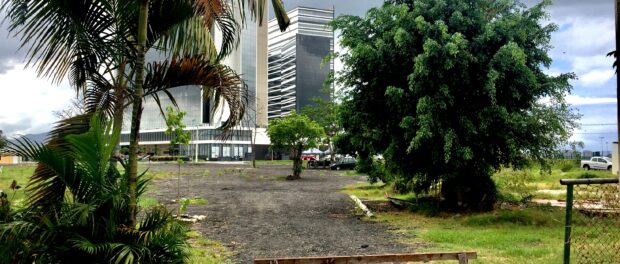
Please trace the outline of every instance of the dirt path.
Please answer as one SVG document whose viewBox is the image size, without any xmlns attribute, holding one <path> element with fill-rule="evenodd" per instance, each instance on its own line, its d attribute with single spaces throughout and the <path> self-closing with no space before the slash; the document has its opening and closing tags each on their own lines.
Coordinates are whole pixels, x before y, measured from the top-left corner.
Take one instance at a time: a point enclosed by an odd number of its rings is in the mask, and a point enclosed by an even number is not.
<svg viewBox="0 0 620 264">
<path fill-rule="evenodd" d="M 193 226 L 207 238 L 221 242 L 233 252 L 233 260 L 237 263 L 251 263 L 252 259 L 260 257 L 372 254 L 381 253 L 412 252 L 410 248 L 396 242 L 397 237 L 387 231 L 387 226 L 370 221 L 364 221 L 353 214 L 354 206 L 348 196 L 338 191 L 344 186 L 358 182 L 364 182 L 364 177 L 330 176 L 331 172 L 322 170 L 305 170 L 300 181 L 285 181 L 282 177 L 290 173 L 289 166 L 265 165 L 257 170 L 245 165 L 218 165 L 210 164 L 185 167 L 184 171 L 192 175 L 210 175 L 199 177 L 189 177 L 192 197 L 208 199 L 207 205 L 190 205 L 187 213 L 207 215 L 207 220 Z M 176 180 L 165 180 L 154 183 L 157 190 L 156 197 L 160 202 L 176 198 Z M 176 172 L 176 165 L 153 165 L 152 170 Z M 186 185 L 186 177 L 182 181 L 182 186 Z"/>
</svg>

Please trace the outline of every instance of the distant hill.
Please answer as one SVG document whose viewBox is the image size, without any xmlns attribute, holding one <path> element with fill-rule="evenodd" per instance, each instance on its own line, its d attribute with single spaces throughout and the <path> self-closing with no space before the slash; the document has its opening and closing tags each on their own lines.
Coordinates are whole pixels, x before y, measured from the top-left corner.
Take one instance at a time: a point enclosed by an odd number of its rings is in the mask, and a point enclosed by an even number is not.
<svg viewBox="0 0 620 264">
<path fill-rule="evenodd" d="M 50 132 L 43 132 L 45 133 L 33 134 L 28 134 L 23 137 L 25 137 L 33 141 L 38 143 L 43 144 L 47 141 L 49 133 Z M 14 142 L 15 139 L 9 139 L 9 141 Z"/>
</svg>

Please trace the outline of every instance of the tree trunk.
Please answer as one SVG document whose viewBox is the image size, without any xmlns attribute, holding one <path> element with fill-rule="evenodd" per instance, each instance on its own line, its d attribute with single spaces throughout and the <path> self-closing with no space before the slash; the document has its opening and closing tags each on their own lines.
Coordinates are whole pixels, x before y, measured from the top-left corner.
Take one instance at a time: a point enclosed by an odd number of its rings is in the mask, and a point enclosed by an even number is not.
<svg viewBox="0 0 620 264">
<path fill-rule="evenodd" d="M 302 159 L 301 159 L 303 147 L 299 145 L 294 149 L 293 158 L 293 175 L 289 178 L 292 180 L 301 179 L 300 175 L 302 170 Z"/>
<path fill-rule="evenodd" d="M 135 78 L 133 96 L 133 102 L 130 137 L 129 162 L 129 173 L 128 177 L 129 185 L 129 225 L 135 228 L 137 212 L 137 159 L 137 154 L 139 139 L 140 120 L 142 111 L 142 101 L 144 92 L 143 88 L 145 56 L 145 49 L 147 34 L 149 0 L 140 0 L 140 9 L 138 25 L 138 42 L 136 47 L 137 53 L 137 59 L 135 63 Z"/>
<path fill-rule="evenodd" d="M 126 66 L 126 62 L 122 62 L 119 67 L 118 71 L 117 82 L 115 86 L 114 95 L 117 101 L 114 106 L 113 119 L 113 127 L 122 130 L 123 118 L 124 110 L 123 106 L 124 104 L 123 100 L 124 96 L 123 95 L 126 89 L 125 72 Z M 116 149 L 115 153 L 119 152 L 120 148 Z"/>
<path fill-rule="evenodd" d="M 255 146 L 256 134 L 257 126 L 255 126 L 251 142 L 252 154 L 252 162 L 253 168 L 256 168 L 256 150 Z"/>
<path fill-rule="evenodd" d="M 334 163 L 335 159 L 335 155 L 333 147 L 333 141 L 331 139 L 332 137 L 330 136 L 328 140 L 328 146 L 330 153 L 330 165 Z"/>
</svg>

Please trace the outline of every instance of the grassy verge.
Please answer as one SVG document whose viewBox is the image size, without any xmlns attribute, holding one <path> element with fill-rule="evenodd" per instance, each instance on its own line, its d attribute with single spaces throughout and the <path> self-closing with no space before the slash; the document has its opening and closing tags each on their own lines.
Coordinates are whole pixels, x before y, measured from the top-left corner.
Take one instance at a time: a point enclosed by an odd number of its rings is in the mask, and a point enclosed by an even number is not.
<svg viewBox="0 0 620 264">
<path fill-rule="evenodd" d="M 564 213 L 563 209 L 543 206 L 536 207 L 499 210 L 493 212 L 465 215 L 440 214 L 436 216 L 429 216 L 422 213 L 405 211 L 401 212 L 378 212 L 374 221 L 382 222 L 392 227 L 392 232 L 399 234 L 400 242 L 417 247 L 419 252 L 446 251 L 478 251 L 479 259 L 470 263 L 557 263 L 561 262 L 563 243 L 563 221 Z M 382 184 L 371 185 L 367 184 L 357 184 L 346 187 L 343 191 L 348 194 L 353 194 L 363 199 L 378 200 L 383 200 L 386 192 L 390 195 L 391 186 Z M 412 199 L 412 195 L 400 195 L 401 199 Z"/>
<path fill-rule="evenodd" d="M 190 256 L 189 263 L 211 264 L 215 264 L 234 263 L 229 259 L 230 255 L 230 252 L 228 252 L 227 248 L 220 244 L 220 243 L 203 238 L 199 232 L 195 231 L 189 231 L 188 234 L 190 246 Z"/>
<path fill-rule="evenodd" d="M 0 190 L 4 191 L 8 196 L 14 206 L 18 206 L 22 204 L 25 196 L 25 188 L 28 182 L 30 176 L 33 174 L 36 167 L 35 165 L 15 165 L 13 166 L 3 166 L 2 173 L 0 173 Z M 15 192 L 9 188 L 14 179 L 21 188 Z"/>
<path fill-rule="evenodd" d="M 516 263 L 560 263 L 562 258 L 563 238 L 562 210 L 555 208 L 526 208 L 511 210 L 499 210 L 491 213 L 477 214 L 464 216 L 454 215 L 444 215 L 440 217 L 431 217 L 412 212 L 378 213 L 376 220 L 387 224 L 395 228 L 394 232 L 401 234 L 401 242 L 415 246 L 423 245 L 422 251 L 428 252 L 437 251 L 460 251 L 469 250 L 478 252 L 479 259 L 470 263 Z"/>
</svg>

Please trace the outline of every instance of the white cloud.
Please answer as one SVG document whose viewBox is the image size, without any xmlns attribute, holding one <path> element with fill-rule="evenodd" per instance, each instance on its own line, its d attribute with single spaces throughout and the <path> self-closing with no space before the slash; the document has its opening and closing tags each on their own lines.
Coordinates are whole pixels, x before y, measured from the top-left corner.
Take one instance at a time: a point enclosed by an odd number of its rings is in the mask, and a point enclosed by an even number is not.
<svg viewBox="0 0 620 264">
<path fill-rule="evenodd" d="M 596 69 L 588 72 L 584 74 L 579 76 L 579 81 L 583 86 L 588 87 L 599 87 L 601 86 L 614 77 L 614 70 L 610 69 L 606 70 Z"/>
<path fill-rule="evenodd" d="M 598 54 L 600 55 L 588 56 L 577 56 L 572 59 L 573 70 L 577 72 L 583 72 L 588 71 L 594 68 L 612 69 L 613 59 L 614 58 L 608 57 L 604 54 Z"/>
<path fill-rule="evenodd" d="M 69 102 L 75 95 L 66 82 L 56 85 L 52 84 L 48 79 L 37 78 L 36 74 L 32 68 L 24 69 L 24 65 L 20 64 L 5 73 L 0 75 L 0 86 L 3 90 L 0 94 L 0 130 L 4 130 L 4 133 L 10 136 L 17 134 L 24 134 L 45 132 L 51 128 L 52 124 L 58 120 L 53 116 L 52 111 L 65 108 Z"/>
<path fill-rule="evenodd" d="M 552 43 L 555 48 L 552 53 L 554 57 L 577 56 L 591 56 L 605 54 L 613 49 L 615 41 L 614 34 L 615 29 L 613 17 L 598 18 L 574 16 L 562 21 L 555 20 L 554 22 L 559 24 L 563 29 L 552 34 Z"/>
<path fill-rule="evenodd" d="M 605 98 L 589 97 L 585 97 L 574 95 L 567 95 L 566 98 L 567 103 L 568 103 L 575 106 L 582 105 L 589 105 L 604 104 L 615 103 L 617 102 L 616 98 Z"/>
</svg>

